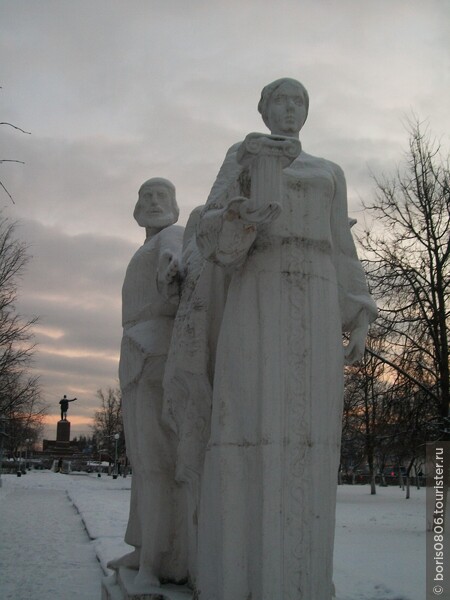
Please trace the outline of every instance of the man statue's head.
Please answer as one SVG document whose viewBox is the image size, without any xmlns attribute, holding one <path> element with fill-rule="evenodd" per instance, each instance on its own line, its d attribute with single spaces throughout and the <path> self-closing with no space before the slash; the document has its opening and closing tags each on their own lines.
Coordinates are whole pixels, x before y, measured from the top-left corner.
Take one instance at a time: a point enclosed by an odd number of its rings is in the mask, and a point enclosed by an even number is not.
<svg viewBox="0 0 450 600">
<path fill-rule="evenodd" d="M 167 179 L 154 177 L 148 180 L 143 183 L 139 190 L 137 203 L 134 210 L 134 217 L 140 226 L 162 229 L 173 224 L 178 220 L 179 210 L 176 200 L 176 194 L 174 185 Z"/>
</svg>

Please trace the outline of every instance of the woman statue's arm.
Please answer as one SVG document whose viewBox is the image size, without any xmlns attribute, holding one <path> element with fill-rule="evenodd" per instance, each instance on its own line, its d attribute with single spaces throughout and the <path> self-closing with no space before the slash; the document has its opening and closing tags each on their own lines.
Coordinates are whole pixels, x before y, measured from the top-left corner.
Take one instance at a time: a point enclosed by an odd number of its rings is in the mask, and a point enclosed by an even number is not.
<svg viewBox="0 0 450 600">
<path fill-rule="evenodd" d="M 350 334 L 349 342 L 345 349 L 345 358 L 348 365 L 362 358 L 364 351 L 369 324 L 377 318 L 377 307 L 369 292 L 365 275 L 361 263 L 358 258 L 353 238 L 350 229 L 347 208 L 347 195 L 345 177 L 339 166 L 333 165 L 335 184 L 335 192 L 333 200 L 331 216 L 331 228 L 333 243 L 335 265 L 339 290 L 339 300 L 341 312 L 343 331 Z"/>
</svg>

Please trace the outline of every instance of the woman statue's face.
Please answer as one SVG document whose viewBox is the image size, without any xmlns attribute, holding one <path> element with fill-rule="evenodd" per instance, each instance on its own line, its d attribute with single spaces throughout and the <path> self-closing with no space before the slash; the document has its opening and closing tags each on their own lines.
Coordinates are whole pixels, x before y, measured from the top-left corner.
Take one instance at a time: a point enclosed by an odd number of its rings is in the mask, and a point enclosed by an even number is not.
<svg viewBox="0 0 450 600">
<path fill-rule="evenodd" d="M 273 93 L 269 100 L 267 118 L 272 135 L 297 136 L 303 125 L 307 116 L 307 109 L 302 91 L 298 86 L 291 82 L 283 82 Z"/>
<path fill-rule="evenodd" d="M 176 220 L 173 210 L 173 205 L 174 197 L 172 191 L 165 186 L 160 184 L 155 184 L 146 186 L 140 190 L 137 204 L 135 210 L 135 217 L 139 225 L 147 227 L 165 227 L 175 222 Z"/>
</svg>

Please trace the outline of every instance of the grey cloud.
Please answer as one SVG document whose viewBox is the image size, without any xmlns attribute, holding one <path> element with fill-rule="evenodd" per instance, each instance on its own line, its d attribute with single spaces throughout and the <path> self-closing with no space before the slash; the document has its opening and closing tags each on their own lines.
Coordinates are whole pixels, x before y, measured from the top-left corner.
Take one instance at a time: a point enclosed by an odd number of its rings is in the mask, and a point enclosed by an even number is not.
<svg viewBox="0 0 450 600">
<path fill-rule="evenodd" d="M 113 371 L 117 375 L 117 363 L 113 364 L 111 360 L 90 357 L 72 358 L 50 354 L 46 354 L 45 359 L 45 364 L 41 367 L 44 373 L 58 373 L 63 375 L 66 379 L 66 385 L 71 383 L 75 377 L 77 387 L 87 387 L 83 384 L 87 381 L 97 380 L 101 381 L 110 376 Z M 96 383 L 92 393 L 101 386 Z M 114 385 L 114 378 L 109 381 L 110 385 Z"/>
<path fill-rule="evenodd" d="M 97 293 L 107 295 L 121 291 L 117 284 L 123 276 L 129 259 L 136 248 L 133 244 L 123 239 L 111 236 L 89 234 L 69 235 L 55 227 L 46 226 L 36 221 L 22 219 L 18 224 L 18 232 L 29 246 L 29 252 L 34 258 L 29 266 L 27 280 L 31 289 L 73 294 Z"/>
</svg>

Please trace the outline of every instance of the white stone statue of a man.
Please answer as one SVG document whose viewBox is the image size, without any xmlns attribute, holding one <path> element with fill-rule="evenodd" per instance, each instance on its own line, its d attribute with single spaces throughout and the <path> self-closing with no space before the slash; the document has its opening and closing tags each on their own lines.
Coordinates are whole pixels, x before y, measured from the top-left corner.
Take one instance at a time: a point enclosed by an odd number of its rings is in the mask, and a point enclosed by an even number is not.
<svg viewBox="0 0 450 600">
<path fill-rule="evenodd" d="M 134 214 L 136 222 L 147 231 L 145 241 L 132 258 L 127 269 L 122 291 L 123 333 L 119 370 L 126 444 L 133 472 L 129 521 L 124 540 L 135 549 L 128 554 L 107 564 L 112 568 L 126 567 L 138 570 L 134 583 L 142 589 L 165 581 L 184 582 L 187 578 L 187 547 L 180 485 L 175 482 L 175 467 L 177 440 L 174 433 L 163 423 L 161 418 L 163 397 L 162 384 L 166 360 L 179 298 L 178 263 L 182 245 L 183 227 L 175 226 L 179 213 L 173 184 L 164 178 L 151 178 L 141 186 Z"/>
</svg>

